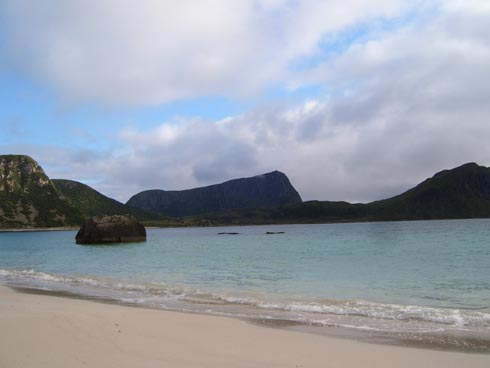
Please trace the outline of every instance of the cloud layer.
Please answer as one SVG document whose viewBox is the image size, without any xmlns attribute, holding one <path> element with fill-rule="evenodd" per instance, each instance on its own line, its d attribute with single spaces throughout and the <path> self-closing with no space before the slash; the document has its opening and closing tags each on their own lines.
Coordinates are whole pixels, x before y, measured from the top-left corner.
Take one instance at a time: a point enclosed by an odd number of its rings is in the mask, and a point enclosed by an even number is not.
<svg viewBox="0 0 490 368">
<path fill-rule="evenodd" d="M 136 2 L 131 0 L 49 0 L 41 2 L 19 1 L 0 1 L 7 56 L 18 69 L 50 85 L 64 98 L 72 102 L 88 102 L 120 104 L 158 104 L 178 99 L 212 95 L 222 95 L 245 98 L 259 94 L 264 88 L 287 79 L 295 64 L 314 55 L 325 38 L 360 23 L 400 14 L 406 7 L 401 0 L 378 0 L 374 7 L 372 1 L 362 0 L 326 1 L 322 0 L 295 1 L 291 0 L 189 0 L 177 1 L 145 0 Z"/>
<path fill-rule="evenodd" d="M 490 35 L 490 4 L 486 1 L 452 1 L 420 1 L 421 7 L 407 13 L 407 2 L 381 1 L 374 7 L 372 1 L 314 2 L 259 1 L 253 2 L 214 4 L 221 12 L 208 14 L 197 4 L 191 8 L 206 19 L 185 12 L 189 4 L 182 8 L 179 20 L 171 21 L 178 9 L 166 13 L 160 9 L 160 2 L 150 3 L 158 15 L 146 17 L 141 31 L 136 24 L 122 27 L 124 6 L 108 21 L 108 8 L 102 6 L 91 28 L 83 25 L 89 15 L 81 13 L 80 24 L 66 24 L 67 46 L 81 45 L 81 66 L 74 66 L 62 60 L 53 66 L 29 62 L 23 66 L 74 98 L 119 103 L 156 103 L 177 98 L 216 93 L 244 96 L 264 89 L 268 84 L 279 82 L 296 86 L 319 85 L 326 91 L 323 95 L 296 101 L 264 103 L 243 114 L 218 121 L 208 121 L 197 118 L 176 118 L 152 129 L 123 128 L 115 139 L 117 149 L 107 153 L 90 152 L 50 155 L 39 149 L 40 161 L 48 164 L 50 175 L 86 179 L 95 178 L 97 188 L 122 200 L 140 190 L 153 188 L 183 189 L 277 169 L 286 172 L 304 199 L 368 201 L 399 193 L 438 171 L 472 161 L 486 165 L 490 164 Z M 379 27 L 328 53 L 321 52 L 321 44 L 341 31 L 378 18 L 406 14 L 388 27 Z M 104 19 L 110 23 L 110 31 L 86 50 L 82 39 L 94 37 L 81 31 L 98 32 Z M 50 60 L 71 53 L 47 46 Z M 113 42 L 97 68 L 93 56 Z M 143 40 L 153 40 L 156 29 L 162 34 L 162 43 L 148 45 Z M 125 61 L 122 48 L 129 46 L 135 54 Z M 16 38 L 29 46 L 28 37 L 17 29 Z M 32 56 L 37 55 L 32 45 L 22 49 Z M 297 67 L 300 60 L 309 60 L 306 67 Z M 209 63 L 201 61 L 205 54 L 211 58 Z M 13 5 L 9 12 L 19 11 L 18 5 Z M 171 39 L 181 31 L 184 38 Z M 77 167 L 76 175 L 67 170 Z M 40 29 L 41 36 L 50 32 Z M 196 24 L 191 16 L 201 19 Z"/>
</svg>

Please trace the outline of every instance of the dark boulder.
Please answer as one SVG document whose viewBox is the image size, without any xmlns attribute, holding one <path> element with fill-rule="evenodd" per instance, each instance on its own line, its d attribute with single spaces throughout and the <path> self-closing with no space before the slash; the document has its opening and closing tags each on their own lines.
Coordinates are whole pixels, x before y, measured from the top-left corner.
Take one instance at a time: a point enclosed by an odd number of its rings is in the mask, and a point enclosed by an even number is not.
<svg viewBox="0 0 490 368">
<path fill-rule="evenodd" d="M 123 215 L 115 215 L 111 216 L 102 216 L 90 218 L 84 222 L 76 236 L 76 244 L 104 244 L 113 243 L 136 242 L 146 241 L 146 232 L 145 227 L 136 220 L 133 216 Z"/>
</svg>

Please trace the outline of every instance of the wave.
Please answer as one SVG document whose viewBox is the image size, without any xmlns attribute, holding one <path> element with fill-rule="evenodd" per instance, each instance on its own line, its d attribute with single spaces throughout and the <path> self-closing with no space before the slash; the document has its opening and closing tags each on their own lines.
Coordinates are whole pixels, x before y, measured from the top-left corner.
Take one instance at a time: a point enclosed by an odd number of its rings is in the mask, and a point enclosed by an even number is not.
<svg viewBox="0 0 490 368">
<path fill-rule="evenodd" d="M 103 277 L 58 275 L 32 270 L 10 270 L 0 269 L 0 283 L 49 290 L 60 290 L 92 296 L 98 296 L 110 298 L 127 303 L 149 305 L 165 309 L 174 309 L 266 318 L 287 319 L 304 323 L 325 326 L 336 326 L 367 330 L 388 330 L 393 331 L 410 329 L 417 332 L 426 331 L 456 330 L 467 331 L 490 331 L 490 313 L 468 309 L 445 308 L 381 303 L 363 300 L 347 300 L 325 299 L 317 300 L 279 297 L 267 294 L 231 292 L 213 292 L 187 287 L 183 287 L 151 282 L 145 283 L 126 282 Z"/>
</svg>

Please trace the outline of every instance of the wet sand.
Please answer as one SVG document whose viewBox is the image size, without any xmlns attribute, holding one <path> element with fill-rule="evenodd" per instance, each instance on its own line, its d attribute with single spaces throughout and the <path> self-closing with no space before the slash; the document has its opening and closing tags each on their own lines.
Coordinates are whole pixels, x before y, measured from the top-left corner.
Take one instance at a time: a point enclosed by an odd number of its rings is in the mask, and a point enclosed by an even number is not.
<svg viewBox="0 0 490 368">
<path fill-rule="evenodd" d="M 238 319 L 140 308 L 48 295 L 20 293 L 0 285 L 0 368 L 23 367 L 211 367 L 361 367 L 490 367 L 490 355 L 449 352 L 385 345 L 379 345 L 255 325 Z"/>
</svg>

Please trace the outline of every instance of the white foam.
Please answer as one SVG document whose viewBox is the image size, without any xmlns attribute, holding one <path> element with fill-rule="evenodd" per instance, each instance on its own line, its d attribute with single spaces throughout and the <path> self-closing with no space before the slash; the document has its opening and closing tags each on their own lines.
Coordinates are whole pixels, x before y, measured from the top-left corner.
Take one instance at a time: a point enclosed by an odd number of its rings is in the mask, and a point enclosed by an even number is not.
<svg viewBox="0 0 490 368">
<path fill-rule="evenodd" d="M 19 282 L 35 287 L 47 289 L 58 287 L 71 292 L 72 287 L 87 287 L 98 295 L 109 295 L 116 290 L 119 294 L 117 298 L 125 302 L 140 304 L 152 300 L 159 303 L 164 307 L 176 302 L 181 301 L 181 310 L 185 307 L 183 303 L 234 305 L 247 306 L 261 310 L 275 312 L 288 312 L 288 318 L 315 324 L 348 326 L 350 323 L 339 323 L 338 317 L 372 319 L 372 323 L 366 324 L 359 320 L 355 328 L 377 329 L 376 324 L 382 325 L 384 321 L 400 321 L 406 324 L 419 321 L 462 329 L 476 327 L 490 329 L 490 313 L 472 310 L 406 305 L 376 303 L 363 300 L 349 300 L 345 301 L 337 300 L 314 302 L 286 300 L 273 301 L 266 295 L 256 295 L 252 296 L 229 293 L 210 293 L 199 289 L 171 287 L 162 283 L 128 283 L 100 277 L 54 275 L 33 270 L 10 270 L 0 269 L 0 281 Z M 434 327 L 434 331 L 445 327 Z"/>
</svg>

